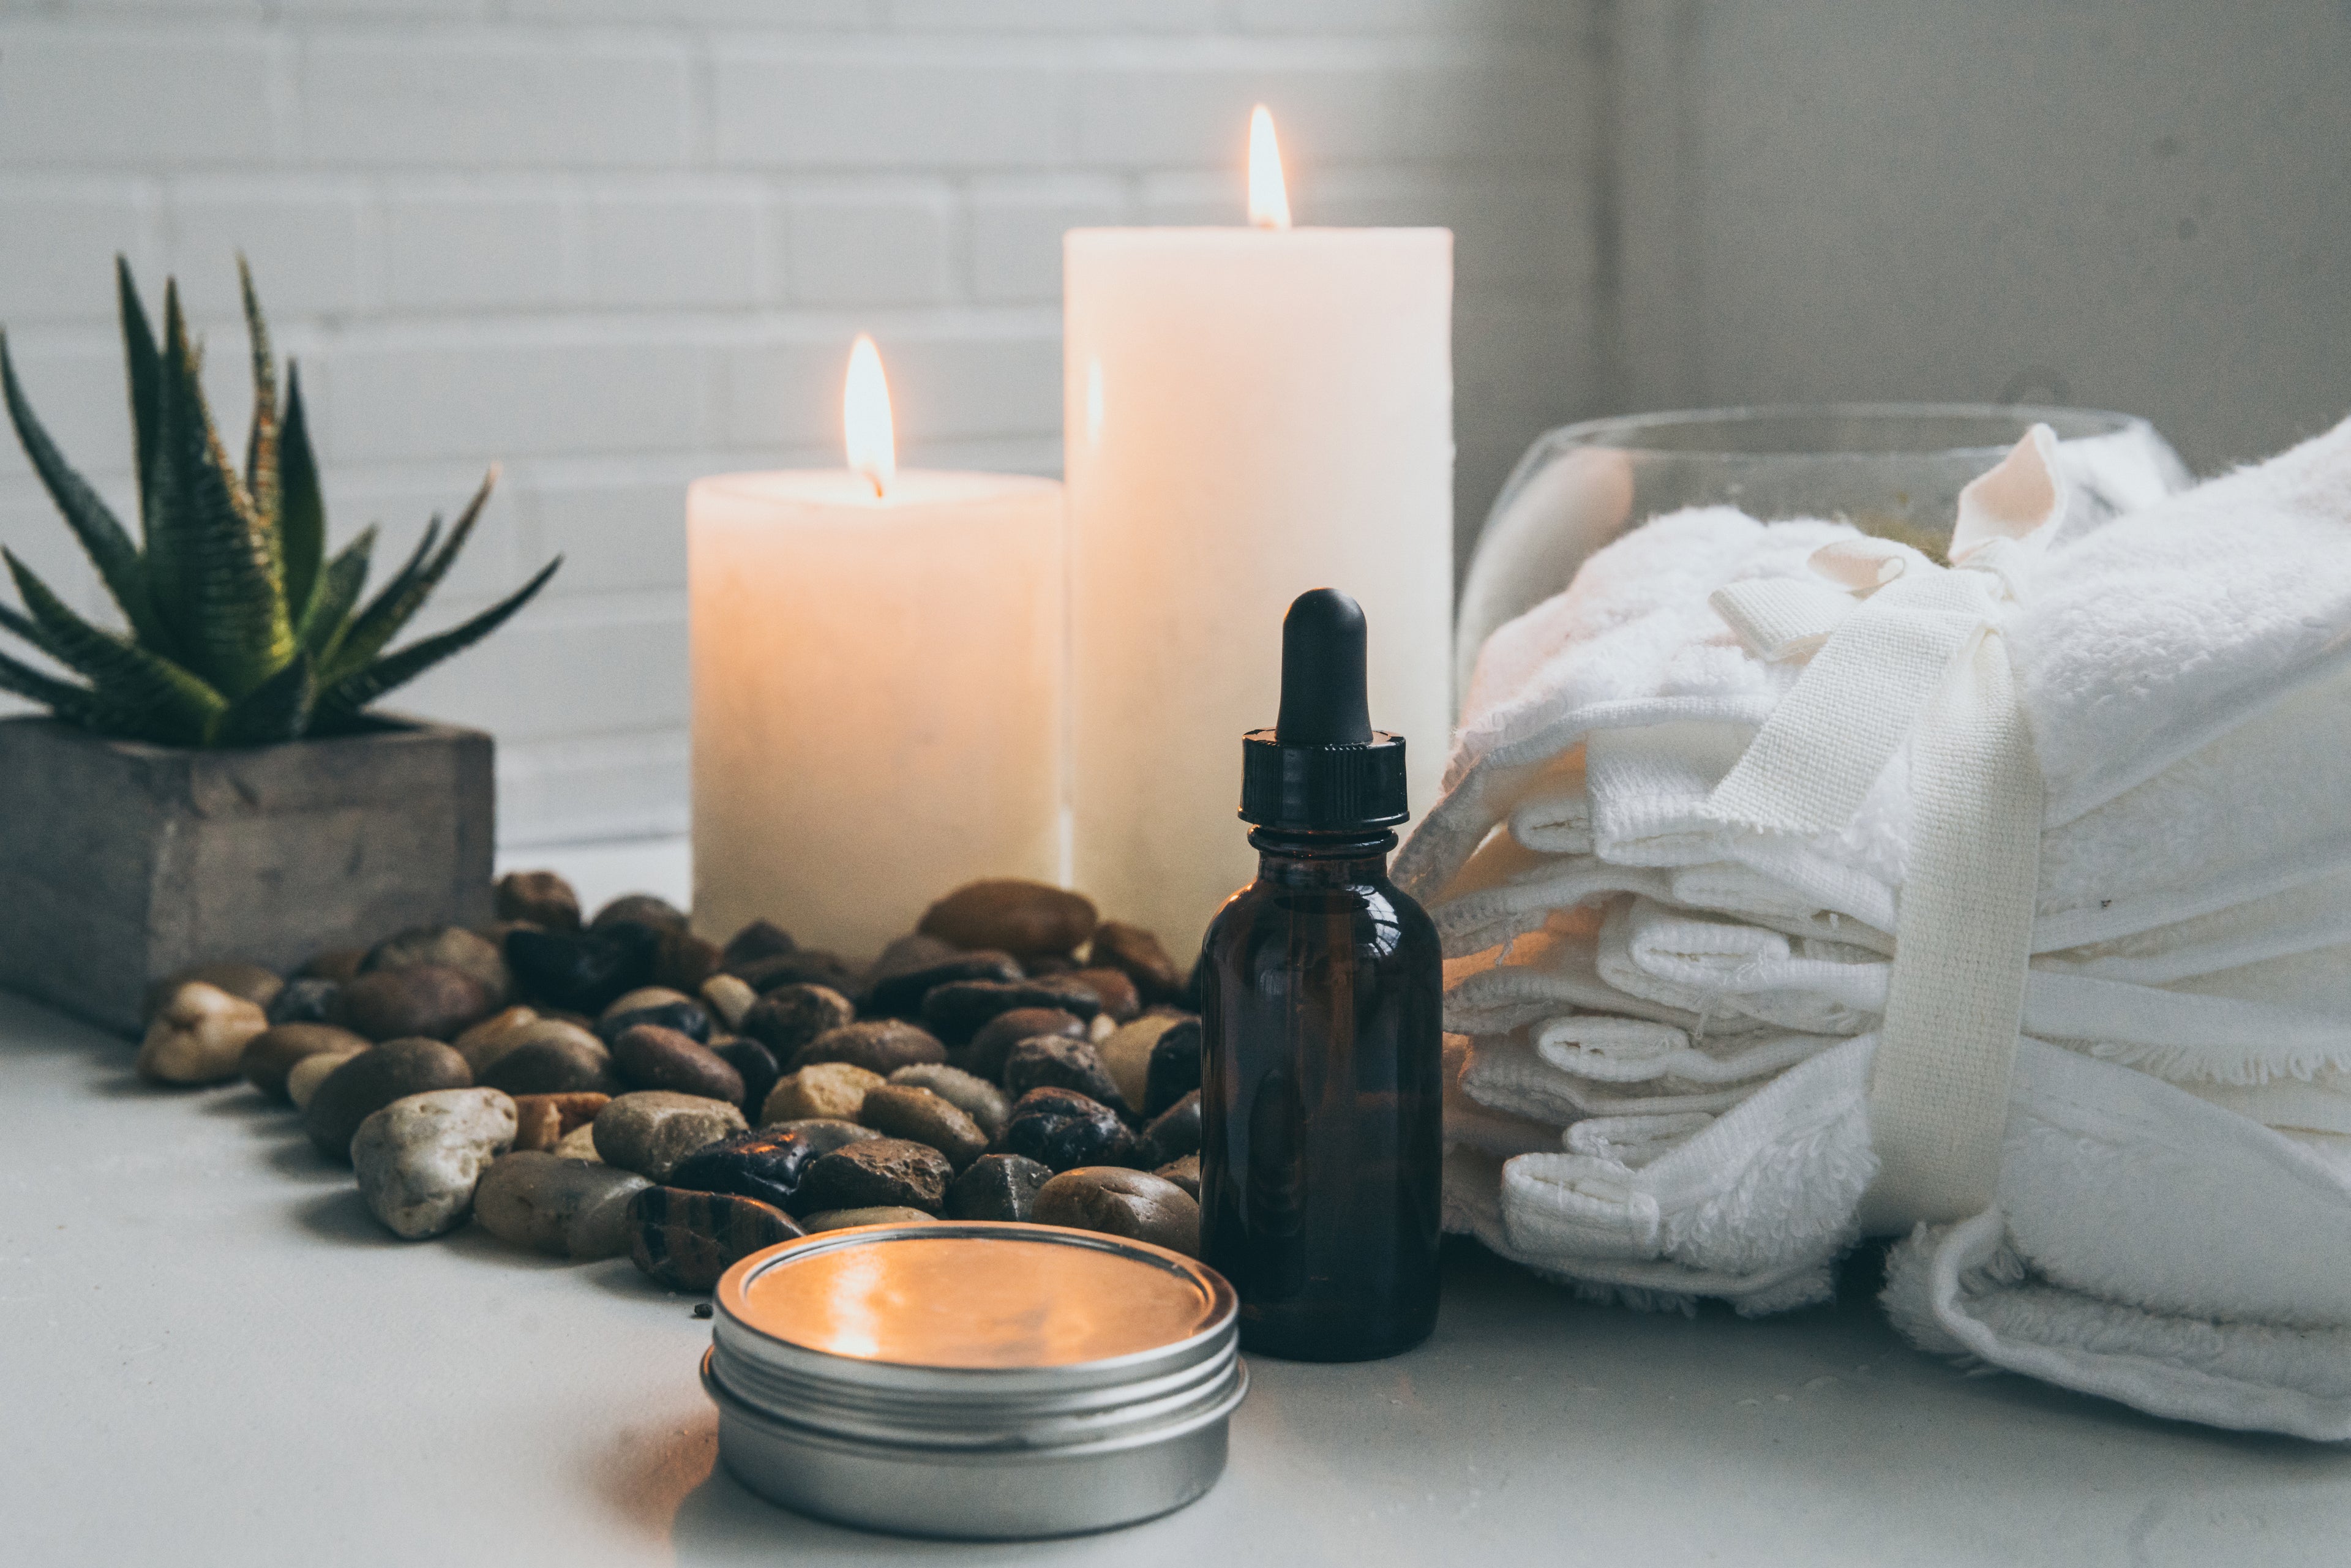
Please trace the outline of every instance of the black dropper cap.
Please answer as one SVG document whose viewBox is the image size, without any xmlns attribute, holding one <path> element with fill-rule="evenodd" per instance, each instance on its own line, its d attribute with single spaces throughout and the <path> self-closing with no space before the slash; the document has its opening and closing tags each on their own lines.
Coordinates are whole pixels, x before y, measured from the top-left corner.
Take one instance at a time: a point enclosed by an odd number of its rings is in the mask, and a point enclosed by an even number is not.
<svg viewBox="0 0 2351 1568">
<path fill-rule="evenodd" d="M 1276 728 L 1245 735 L 1241 820 L 1276 831 L 1320 832 L 1364 831 L 1394 826 L 1407 819 L 1404 737 L 1371 728 L 1366 695 L 1366 622 L 1358 602 L 1334 589 L 1316 589 L 1295 599 L 1284 621 L 1281 701 Z"/>
</svg>

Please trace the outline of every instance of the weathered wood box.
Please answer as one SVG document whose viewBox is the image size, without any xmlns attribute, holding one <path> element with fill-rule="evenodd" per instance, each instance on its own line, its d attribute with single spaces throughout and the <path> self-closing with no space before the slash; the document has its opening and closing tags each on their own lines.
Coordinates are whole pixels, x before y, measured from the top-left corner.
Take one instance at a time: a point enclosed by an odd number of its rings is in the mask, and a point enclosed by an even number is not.
<svg viewBox="0 0 2351 1568">
<path fill-rule="evenodd" d="M 483 923 L 491 917 L 495 808 L 492 737 L 481 732 L 391 718 L 365 733 L 257 748 L 200 750 L 106 738 L 47 718 L 0 720 L 0 983 L 114 1030 L 137 1030 L 143 991 L 152 981 L 195 963 L 241 959 L 287 972 L 323 948 L 366 945 L 408 925 Z"/>
</svg>

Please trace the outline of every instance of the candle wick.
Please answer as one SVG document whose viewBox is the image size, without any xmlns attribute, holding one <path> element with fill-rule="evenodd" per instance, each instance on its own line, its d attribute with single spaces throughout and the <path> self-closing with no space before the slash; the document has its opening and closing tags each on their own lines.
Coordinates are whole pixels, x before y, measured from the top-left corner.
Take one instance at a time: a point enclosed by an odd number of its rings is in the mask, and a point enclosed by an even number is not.
<svg viewBox="0 0 2351 1568">
<path fill-rule="evenodd" d="M 872 487 L 876 500 L 885 497 L 885 488 L 880 475 L 870 470 L 864 470 L 863 474 Z"/>
</svg>

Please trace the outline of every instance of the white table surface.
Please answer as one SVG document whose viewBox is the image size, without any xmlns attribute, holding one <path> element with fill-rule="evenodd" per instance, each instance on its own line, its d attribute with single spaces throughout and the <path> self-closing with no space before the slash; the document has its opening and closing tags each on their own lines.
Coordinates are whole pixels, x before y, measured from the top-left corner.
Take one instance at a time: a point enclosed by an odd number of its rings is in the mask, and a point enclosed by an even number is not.
<svg viewBox="0 0 2351 1568">
<path fill-rule="evenodd" d="M 663 1564 L 814 1563 L 1445 1564 L 2343 1563 L 2351 1561 L 2351 1452 L 2167 1424 L 2010 1376 L 1969 1377 L 1900 1343 L 1858 1282 L 1842 1304 L 1751 1323 L 1712 1311 L 1692 1320 L 1586 1306 L 1463 1245 L 1450 1259 L 1441 1326 L 1427 1346 L 1392 1362 L 1333 1369 L 1257 1360 L 1225 1479 L 1204 1500 L 1167 1519 L 1087 1540 L 964 1547 L 858 1534 L 768 1507 L 713 1466 L 715 1422 L 695 1376 L 709 1327 L 622 1260 L 577 1267 L 514 1253 L 471 1228 L 434 1243 L 401 1243 L 375 1226 L 343 1169 L 314 1153 L 292 1114 L 246 1089 L 159 1091 L 132 1075 L 131 1047 L 15 998 L 0 998 L 0 1563 L 11 1564 Z M 660 860 L 573 861 L 585 885 L 608 873 L 661 886 Z"/>
</svg>

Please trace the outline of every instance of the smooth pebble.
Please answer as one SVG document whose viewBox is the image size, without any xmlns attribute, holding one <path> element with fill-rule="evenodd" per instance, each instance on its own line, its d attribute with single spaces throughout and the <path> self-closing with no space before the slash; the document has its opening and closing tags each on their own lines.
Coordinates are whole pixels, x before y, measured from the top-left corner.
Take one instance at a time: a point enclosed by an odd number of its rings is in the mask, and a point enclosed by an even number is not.
<svg viewBox="0 0 2351 1568">
<path fill-rule="evenodd" d="M 1041 1163 L 1016 1155 L 992 1154 L 981 1157 L 957 1176 L 947 1190 L 945 1210 L 948 1218 L 964 1220 L 1027 1222 L 1031 1219 L 1035 1195 L 1055 1174 Z"/>
<path fill-rule="evenodd" d="M 264 1007 L 204 981 L 188 981 L 175 988 L 162 1001 L 148 1027 L 134 1063 L 139 1073 L 152 1082 L 179 1085 L 201 1085 L 238 1077 L 241 1056 L 247 1044 L 269 1027 Z"/>
<path fill-rule="evenodd" d="M 1065 1171 L 1046 1183 L 1036 1195 L 1032 1218 L 1038 1223 L 1071 1227 L 1138 1240 L 1196 1258 L 1198 1250 L 1199 1209 L 1196 1200 L 1175 1183 L 1148 1172 L 1104 1166 L 1084 1166 Z"/>
<path fill-rule="evenodd" d="M 423 1239 L 453 1229 L 469 1215 L 476 1185 L 491 1161 L 511 1145 L 517 1126 L 514 1101 L 496 1090 L 464 1087 L 408 1095 L 371 1113 L 360 1125 L 350 1142 L 350 1152 L 360 1192 L 371 1212 L 396 1235 L 407 1239 Z"/>
<path fill-rule="evenodd" d="M 765 1124 L 812 1118 L 853 1121 L 866 1093 L 887 1081 L 882 1075 L 845 1062 L 820 1063 L 779 1079 L 761 1108 L 760 1120 Z"/>
<path fill-rule="evenodd" d="M 929 1089 L 916 1085 L 886 1082 L 869 1091 L 860 1108 L 859 1121 L 888 1136 L 925 1144 L 945 1155 L 954 1169 L 960 1171 L 985 1153 L 990 1139 L 973 1118 L 956 1105 Z"/>
<path fill-rule="evenodd" d="M 519 1151 L 497 1158 L 483 1176 L 473 1198 L 475 1219 L 486 1231 L 512 1245 L 581 1262 L 620 1256 L 631 1250 L 632 1230 L 628 1213 L 631 1199 L 652 1185 L 642 1176 L 591 1160 L 561 1157 L 550 1152 Z"/>
<path fill-rule="evenodd" d="M 598 1114 L 592 1124 L 596 1149 L 603 1161 L 661 1183 L 679 1162 L 699 1148 L 748 1129 L 740 1110 L 729 1102 L 665 1091 L 648 1091 L 622 1094 L 611 1101 Z"/>
<path fill-rule="evenodd" d="M 745 1256 L 804 1234 L 800 1227 L 775 1206 L 746 1197 L 653 1186 L 634 1194 L 627 1208 L 632 1229 L 631 1256 L 641 1271 L 672 1290 L 700 1292 L 711 1289 L 729 1266 Z"/>
</svg>

